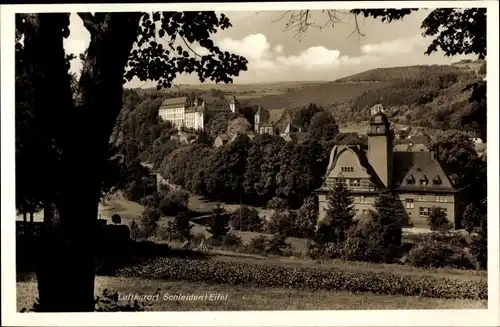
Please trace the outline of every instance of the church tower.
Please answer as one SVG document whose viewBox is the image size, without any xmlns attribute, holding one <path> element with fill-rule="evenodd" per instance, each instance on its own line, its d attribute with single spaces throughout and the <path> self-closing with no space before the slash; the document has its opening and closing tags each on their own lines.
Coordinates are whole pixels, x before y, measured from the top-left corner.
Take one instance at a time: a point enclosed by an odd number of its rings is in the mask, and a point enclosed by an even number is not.
<svg viewBox="0 0 500 327">
<path fill-rule="evenodd" d="M 379 111 L 371 117 L 367 133 L 368 139 L 368 151 L 367 156 L 369 162 L 381 180 L 388 189 L 392 186 L 393 158 L 393 136 L 387 116 L 381 111 Z"/>
</svg>

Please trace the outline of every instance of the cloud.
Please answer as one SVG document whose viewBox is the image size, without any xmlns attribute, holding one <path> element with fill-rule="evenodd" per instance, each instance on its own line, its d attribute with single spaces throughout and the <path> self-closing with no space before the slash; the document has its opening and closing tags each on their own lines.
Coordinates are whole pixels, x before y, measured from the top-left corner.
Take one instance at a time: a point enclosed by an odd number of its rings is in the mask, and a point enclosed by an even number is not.
<svg viewBox="0 0 500 327">
<path fill-rule="evenodd" d="M 227 37 L 217 42 L 217 45 L 223 50 L 235 53 L 241 55 L 250 60 L 258 60 L 270 57 L 271 55 L 269 42 L 267 40 L 265 35 L 258 33 L 260 34 L 251 34 L 246 36 L 240 40 L 237 40 Z"/>
<path fill-rule="evenodd" d="M 389 41 L 383 42 L 376 44 L 366 44 L 361 47 L 362 53 L 369 55 L 384 55 L 405 54 L 413 52 L 418 48 L 424 47 L 426 43 L 423 37 L 419 34 L 409 38 L 402 38 Z"/>
<path fill-rule="evenodd" d="M 284 48 L 282 44 L 279 44 L 277 45 L 273 48 L 274 52 L 278 53 L 282 53 Z"/>
<path fill-rule="evenodd" d="M 314 46 L 316 47 L 311 47 L 303 51 L 298 55 L 285 56 L 281 56 L 277 57 L 277 61 L 287 66 L 297 66 L 302 67 L 308 69 L 321 68 L 327 66 L 337 65 L 340 53 L 338 50 L 329 50 L 322 46 Z"/>
</svg>

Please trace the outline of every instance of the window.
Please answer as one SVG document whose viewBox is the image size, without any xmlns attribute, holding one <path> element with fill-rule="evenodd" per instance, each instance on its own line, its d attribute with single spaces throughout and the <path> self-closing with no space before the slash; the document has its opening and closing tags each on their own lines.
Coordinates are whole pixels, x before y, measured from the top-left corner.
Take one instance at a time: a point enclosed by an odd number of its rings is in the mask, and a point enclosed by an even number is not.
<svg viewBox="0 0 500 327">
<path fill-rule="evenodd" d="M 435 200 L 437 202 L 447 202 L 447 200 L 446 196 L 441 195 L 437 194 L 436 193 Z"/>
<path fill-rule="evenodd" d="M 414 180 L 411 178 L 409 178 L 405 181 L 407 181 L 407 184 L 412 185 L 414 184 Z"/>
<path fill-rule="evenodd" d="M 417 195 L 417 201 L 424 201 L 425 195 L 426 194 L 421 194 L 423 193 Z"/>
<path fill-rule="evenodd" d="M 436 185 L 441 185 L 442 182 L 439 176 L 436 176 L 433 180 L 433 184 Z"/>
<path fill-rule="evenodd" d="M 357 179 L 352 179 L 351 182 L 351 186 L 356 187 L 360 186 L 359 185 L 359 180 Z"/>
<path fill-rule="evenodd" d="M 361 180 L 361 187 L 364 188 L 369 188 L 370 186 L 370 182 L 371 181 L 365 179 Z"/>
<path fill-rule="evenodd" d="M 413 209 L 414 207 L 414 200 L 412 199 L 405 199 L 405 208 L 408 209 Z"/>
<path fill-rule="evenodd" d="M 365 196 L 360 196 L 360 203 L 367 203 L 367 200 Z"/>
<path fill-rule="evenodd" d="M 420 217 L 428 217 L 430 215 L 431 209 L 427 207 L 420 207 L 419 211 Z"/>
<path fill-rule="evenodd" d="M 353 172 L 353 167 L 341 167 L 341 171 L 344 172 Z"/>
</svg>

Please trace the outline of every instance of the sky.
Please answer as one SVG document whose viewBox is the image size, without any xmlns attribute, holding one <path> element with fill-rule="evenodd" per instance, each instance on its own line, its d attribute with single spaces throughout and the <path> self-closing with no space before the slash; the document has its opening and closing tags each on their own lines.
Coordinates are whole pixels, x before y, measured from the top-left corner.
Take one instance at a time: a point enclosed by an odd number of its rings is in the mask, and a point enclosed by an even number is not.
<svg viewBox="0 0 500 327">
<path fill-rule="evenodd" d="M 428 11 L 424 9 L 411 14 L 400 21 L 388 24 L 371 18 L 358 18 L 359 29 L 363 35 L 352 34 L 355 27 L 355 22 L 352 16 L 342 12 L 338 16 L 342 22 L 322 29 L 311 27 L 302 35 L 296 37 L 296 30 L 285 30 L 287 16 L 280 20 L 284 11 L 225 11 L 233 26 L 226 30 L 217 32 L 211 39 L 223 50 L 244 56 L 249 61 L 247 70 L 234 79 L 234 84 L 279 82 L 284 81 L 328 81 L 375 68 L 412 65 L 449 64 L 463 59 L 474 58 L 465 56 L 445 57 L 441 51 L 428 56 L 424 54 L 432 39 L 423 37 L 420 26 Z M 88 45 L 90 37 L 77 14 L 71 14 L 70 23 L 70 37 L 64 41 L 67 52 L 77 54 L 82 53 Z M 174 80 L 174 84 L 200 84 L 196 75 L 180 75 Z M 327 20 L 326 14 L 319 11 L 312 11 L 311 21 L 322 26 Z M 126 87 L 152 87 L 153 83 L 134 80 L 126 84 Z M 82 66 L 79 58 L 72 61 L 71 70 L 77 73 Z M 192 46 L 197 52 L 203 54 L 203 49 L 198 46 Z"/>
</svg>

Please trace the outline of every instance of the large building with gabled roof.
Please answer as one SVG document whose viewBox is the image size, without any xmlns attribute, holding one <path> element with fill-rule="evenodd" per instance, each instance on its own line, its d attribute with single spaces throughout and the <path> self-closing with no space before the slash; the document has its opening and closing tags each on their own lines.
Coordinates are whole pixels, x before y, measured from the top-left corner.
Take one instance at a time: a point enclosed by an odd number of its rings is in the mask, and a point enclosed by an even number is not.
<svg viewBox="0 0 500 327">
<path fill-rule="evenodd" d="M 398 214 L 400 214 L 404 224 L 408 226 L 428 226 L 428 218 L 433 207 L 441 207 L 447 215 L 449 221 L 456 227 L 460 227 L 459 218 L 464 208 L 460 190 L 456 188 L 455 177 L 438 158 L 435 152 L 429 151 L 394 151 L 393 141 L 394 136 L 387 117 L 383 112 L 379 111 L 372 116 L 367 132 L 368 140 L 368 147 L 344 145 L 337 145 L 331 151 L 329 164 L 327 169 L 322 187 L 317 190 L 319 202 L 319 220 L 324 219 L 328 204 L 327 197 L 336 179 L 342 178 L 350 190 L 354 199 L 354 209 L 359 219 L 367 218 L 376 198 L 381 192 L 394 192 L 397 200 Z"/>
<path fill-rule="evenodd" d="M 176 128 L 184 127 L 203 130 L 206 122 L 205 117 L 207 112 L 213 112 L 224 111 L 236 113 L 238 112 L 238 102 L 234 96 L 214 96 L 209 94 L 201 95 L 196 95 L 195 94 L 185 97 L 178 97 L 164 100 L 159 109 L 159 114 L 160 118 L 166 121 L 170 121 Z"/>
<path fill-rule="evenodd" d="M 284 108 L 272 109 L 266 109 L 260 106 L 254 116 L 254 123 L 255 132 L 259 134 L 270 134 L 284 136 L 290 134 L 290 133 L 301 132 L 301 129 L 293 125 L 292 120 L 292 115 L 288 110 Z"/>
</svg>

